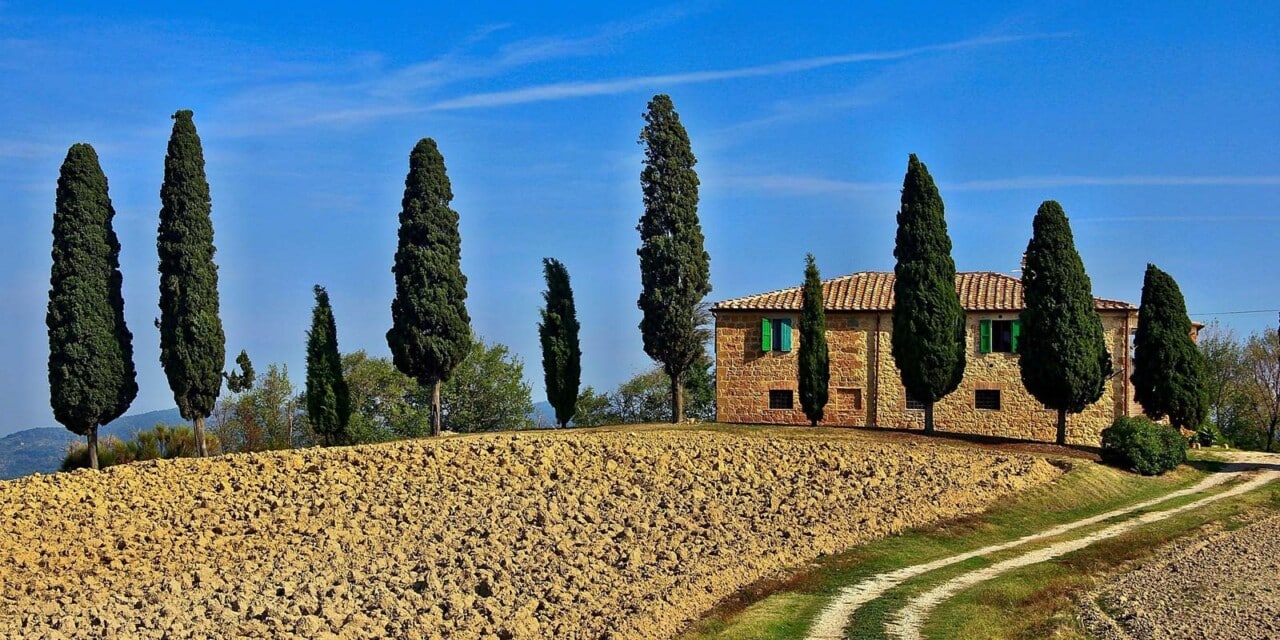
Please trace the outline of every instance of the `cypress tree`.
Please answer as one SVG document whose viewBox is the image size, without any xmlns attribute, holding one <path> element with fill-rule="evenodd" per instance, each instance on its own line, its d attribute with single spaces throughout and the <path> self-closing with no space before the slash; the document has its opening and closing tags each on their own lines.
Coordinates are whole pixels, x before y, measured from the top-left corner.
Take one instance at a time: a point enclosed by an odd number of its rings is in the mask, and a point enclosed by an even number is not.
<svg viewBox="0 0 1280 640">
<path fill-rule="evenodd" d="M 1033 222 L 1033 235 L 1028 245 L 1022 279 L 1025 303 L 1020 315 L 1020 334 L 1017 347 L 1022 381 L 1030 393 L 1045 406 L 1058 411 L 1056 440 L 1059 445 L 1066 444 L 1066 413 L 1079 413 L 1101 397 L 1112 366 L 1111 357 L 1106 348 L 1104 330 L 1091 290 L 1091 283 L 1074 243 L 1068 219 L 1058 202 L 1046 201 L 1040 205 Z"/>
<path fill-rule="evenodd" d="M 467 280 L 461 269 L 461 244 L 458 213 L 449 206 L 453 196 L 443 159 L 434 140 L 426 137 L 418 142 L 411 153 L 399 220 L 398 245 L 392 269 L 396 284 L 396 295 L 392 303 L 393 326 L 386 335 L 396 367 L 424 387 L 432 389 L 432 435 L 438 435 L 441 427 L 440 385 L 469 353 L 471 346 L 470 319 L 465 305 Z"/>
<path fill-rule="evenodd" d="M 1174 427 L 1195 429 L 1203 423 L 1208 413 L 1208 397 L 1205 382 L 1206 370 L 1203 356 L 1191 338 L 1192 325 L 1186 311 L 1185 301 L 1175 280 L 1152 264 L 1148 264 L 1144 278 L 1134 352 L 1134 370 L 1130 378 L 1134 386 L 1134 396 L 1149 417 L 1157 420 L 1167 416 Z"/>
<path fill-rule="evenodd" d="M 812 426 L 816 426 L 822 419 L 829 396 L 829 357 L 826 336 L 823 290 L 820 274 L 812 254 L 808 254 L 803 288 L 798 363 L 799 396 L 802 407 Z"/>
<path fill-rule="evenodd" d="M 323 287 L 316 285 L 314 291 L 316 302 L 313 310 L 312 325 L 307 334 L 307 345 L 306 398 L 308 418 L 312 427 L 321 437 L 325 446 L 350 444 L 349 420 L 351 413 L 350 391 L 343 375 L 342 359 L 338 349 L 336 323 L 327 292 Z"/>
<path fill-rule="evenodd" d="M 63 163 L 58 181 L 53 226 L 52 263 L 46 321 L 50 347 L 48 372 L 53 413 L 58 422 L 77 435 L 87 436 L 90 467 L 98 469 L 97 427 L 111 422 L 126 411 L 138 393 L 131 334 L 125 322 L 119 257 L 120 245 L 112 225 L 115 213 L 108 194 L 108 185 L 95 150 L 89 144 L 72 144 Z"/>
<path fill-rule="evenodd" d="M 962 378 L 965 366 L 965 315 L 955 286 L 956 270 L 951 254 L 952 244 L 947 232 L 943 202 L 926 166 L 911 153 L 903 187 L 894 254 L 896 259 L 895 271 L 892 352 L 906 391 L 925 405 L 925 433 L 933 433 L 933 409 L 936 402 L 957 388 Z"/>
<path fill-rule="evenodd" d="M 682 422 L 684 410 L 683 386 L 685 375 L 693 365 L 705 357 L 703 318 L 698 309 L 699 302 L 710 292 L 709 259 L 697 213 L 699 180 L 694 168 L 696 162 L 689 139 L 669 96 L 660 93 L 649 102 L 639 142 L 645 147 L 644 167 L 641 172 L 644 212 L 637 227 L 641 237 L 641 246 L 638 250 L 642 284 L 638 305 L 644 314 L 640 326 L 645 353 L 662 365 L 671 381 L 672 423 Z"/>
<path fill-rule="evenodd" d="M 562 428 L 575 416 L 581 376 L 581 353 L 579 339 L 579 326 L 568 271 L 560 261 L 550 258 L 544 258 L 543 263 L 547 289 L 543 295 L 545 306 L 541 311 L 541 321 L 538 326 L 541 345 L 545 384 L 548 400 L 555 409 L 556 419 Z"/>
<path fill-rule="evenodd" d="M 173 115 L 174 124 L 165 159 L 158 238 L 161 316 L 158 321 L 161 341 L 160 359 L 182 418 L 192 420 L 198 457 L 208 455 L 204 432 L 205 420 L 212 411 L 221 389 L 225 359 L 225 337 L 219 313 L 218 279 L 211 216 L 211 202 L 201 143 L 194 124 L 192 110 L 180 110 Z"/>
</svg>

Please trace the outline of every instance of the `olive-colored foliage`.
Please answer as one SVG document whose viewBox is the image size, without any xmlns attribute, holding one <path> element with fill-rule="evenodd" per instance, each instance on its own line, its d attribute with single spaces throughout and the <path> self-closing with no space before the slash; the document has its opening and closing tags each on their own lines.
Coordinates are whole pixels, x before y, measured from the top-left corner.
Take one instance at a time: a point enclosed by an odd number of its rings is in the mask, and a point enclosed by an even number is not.
<svg viewBox="0 0 1280 640">
<path fill-rule="evenodd" d="M 1134 352 L 1134 371 L 1130 378 L 1134 386 L 1134 396 L 1148 416 L 1156 420 L 1167 416 L 1174 426 L 1193 429 L 1200 426 L 1207 417 L 1209 405 L 1204 358 L 1191 337 L 1192 327 L 1180 289 L 1172 277 L 1149 263 L 1144 278 Z"/>
<path fill-rule="evenodd" d="M 892 352 L 904 386 L 910 394 L 925 404 L 925 432 L 933 432 L 933 404 L 956 389 L 961 381 L 965 366 L 965 314 L 955 287 L 956 271 L 944 215 L 943 201 L 926 166 L 911 153 L 902 191 L 894 253 L 896 259 L 895 270 Z"/>
<path fill-rule="evenodd" d="M 641 238 L 639 251 L 642 289 L 637 305 L 643 313 L 640 328 L 645 353 L 660 364 L 670 379 L 671 422 L 681 422 L 684 414 L 683 394 L 678 392 L 688 370 L 705 357 L 706 330 L 701 327 L 706 316 L 700 310 L 702 299 L 712 290 L 709 278 L 709 255 L 704 248 L 704 239 L 697 213 L 699 180 L 694 168 L 696 162 L 688 135 L 669 96 L 660 93 L 649 102 L 639 142 L 645 147 L 645 158 L 641 176 L 644 211 L 637 228 Z"/>
<path fill-rule="evenodd" d="M 1033 221 L 1033 234 L 1027 249 L 1022 277 L 1025 305 L 1020 315 L 1021 333 L 1018 344 L 1021 378 L 1028 391 L 1045 406 L 1058 411 L 1057 444 L 1066 444 L 1066 414 L 1080 412 L 1100 398 L 1112 369 L 1111 357 L 1106 347 L 1103 327 L 1091 289 L 1091 283 L 1075 245 L 1068 219 L 1059 202 L 1046 201 L 1041 204 Z"/>
<path fill-rule="evenodd" d="M 531 415 L 533 411 L 532 390 L 524 381 L 523 361 L 504 345 L 496 343 L 490 345 L 477 338 L 473 340 L 471 351 L 444 384 L 441 392 L 444 429 L 455 432 L 483 432 L 527 428 L 533 427 Z"/>
<path fill-rule="evenodd" d="M 213 412 L 212 430 L 216 435 L 222 453 L 285 449 L 312 445 L 318 440 L 311 428 L 305 412 L 305 398 L 299 394 L 290 379 L 287 366 L 271 364 L 264 375 L 256 378 L 250 389 L 221 399 Z"/>
<path fill-rule="evenodd" d="M 823 290 L 820 274 L 813 256 L 809 253 L 806 265 L 800 326 L 801 339 L 798 356 L 798 381 L 801 406 L 812 425 L 816 426 L 822 419 L 829 396 L 830 367 L 825 320 Z"/>
<path fill-rule="evenodd" d="M 414 379 L 400 372 L 387 357 L 372 357 L 362 350 L 342 355 L 343 375 L 349 390 L 352 410 L 349 427 L 353 443 L 369 443 L 424 436 L 430 433 L 431 411 L 429 393 L 425 393 Z"/>
<path fill-rule="evenodd" d="M 50 346 L 48 375 L 54 419 L 77 435 L 89 436 L 90 458 L 94 458 L 97 428 L 114 420 L 126 411 L 138 393 L 131 334 L 125 322 L 119 257 L 120 245 L 111 223 L 115 213 L 108 194 L 108 184 L 94 149 L 89 144 L 75 144 L 69 149 L 58 179 L 53 226 L 52 263 L 46 321 Z"/>
<path fill-rule="evenodd" d="M 218 279 L 211 214 L 211 201 L 201 143 L 190 110 L 180 110 L 173 115 L 174 123 L 164 164 L 164 178 L 160 193 L 161 205 L 157 245 L 159 257 L 160 293 L 159 305 L 161 314 L 157 324 L 160 331 L 161 363 L 183 419 L 192 420 L 199 445 L 204 420 L 213 410 L 221 389 L 225 359 L 225 337 L 219 313 Z"/>
<path fill-rule="evenodd" d="M 313 290 L 316 298 L 311 327 L 307 334 L 306 408 L 309 422 L 313 430 L 326 446 L 348 444 L 352 441 L 349 426 L 351 407 L 350 392 L 343 376 L 343 366 L 338 346 L 336 323 L 328 294 L 323 287 L 316 285 Z"/>
<path fill-rule="evenodd" d="M 1175 468 L 1186 461 L 1187 441 L 1175 427 L 1154 423 L 1146 417 L 1122 417 L 1116 419 L 1111 427 L 1104 429 L 1101 435 L 1101 455 L 1103 462 L 1124 469 L 1134 470 L 1143 475 L 1158 475 Z"/>
<path fill-rule="evenodd" d="M 158 424 L 151 430 L 137 432 L 131 440 L 120 440 L 112 435 L 100 443 L 99 464 L 101 468 L 139 461 L 196 456 L 196 448 L 193 431 L 185 425 L 169 426 Z M 91 467 L 88 447 L 82 443 L 74 443 L 68 450 L 60 469 L 64 471 Z M 218 446 L 217 438 L 206 436 L 209 449 L 216 450 Z"/>
<path fill-rule="evenodd" d="M 541 320 L 538 326 L 542 352 L 542 362 L 548 402 L 553 406 L 559 426 L 564 427 L 573 419 L 580 386 L 581 370 L 581 352 L 579 338 L 579 325 L 569 275 L 564 265 L 556 259 L 544 258 L 543 263 L 547 289 L 543 294 L 545 306 L 540 312 Z"/>
<path fill-rule="evenodd" d="M 471 347 L 470 319 L 465 305 L 467 280 L 461 269 L 461 243 L 458 213 L 449 206 L 453 196 L 443 158 L 434 140 L 426 137 L 418 142 L 411 153 L 399 220 L 398 243 L 392 270 L 395 277 L 396 294 L 392 304 L 393 325 L 386 336 L 396 367 L 425 387 L 439 391 L 439 386 L 467 356 Z M 432 435 L 440 431 L 442 414 L 437 405 L 433 414 Z"/>
<path fill-rule="evenodd" d="M 1280 334 L 1270 329 L 1260 331 L 1241 341 L 1229 331 L 1214 323 L 1199 333 L 1198 346 L 1205 359 L 1210 421 L 1225 441 L 1238 448 L 1271 450 L 1275 442 L 1277 429 L 1280 425 Z"/>
<path fill-rule="evenodd" d="M 612 393 L 601 393 L 588 386 L 580 394 L 577 403 L 578 413 L 574 421 L 574 426 L 590 426 L 660 422 L 667 420 L 670 403 L 670 379 L 660 367 L 636 375 L 623 383 Z M 704 359 L 693 366 L 686 377 L 683 394 L 688 398 L 687 417 L 701 421 L 714 421 L 716 412 L 715 397 L 715 371 L 711 362 Z"/>
</svg>

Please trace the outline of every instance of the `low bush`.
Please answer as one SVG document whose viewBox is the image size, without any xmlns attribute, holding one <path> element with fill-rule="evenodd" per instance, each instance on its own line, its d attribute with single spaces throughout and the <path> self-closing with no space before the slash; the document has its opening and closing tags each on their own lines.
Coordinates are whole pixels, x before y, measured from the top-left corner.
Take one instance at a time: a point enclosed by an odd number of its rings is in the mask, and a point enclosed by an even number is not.
<svg viewBox="0 0 1280 640">
<path fill-rule="evenodd" d="M 1213 446 L 1225 444 L 1226 440 L 1220 429 L 1213 422 L 1205 422 L 1196 432 L 1195 439 L 1202 446 Z"/>
<path fill-rule="evenodd" d="M 1112 426 L 1102 431 L 1102 459 L 1105 463 L 1122 468 L 1134 470 L 1143 475 L 1159 475 L 1176 467 L 1186 461 L 1187 441 L 1178 430 L 1169 426 L 1155 423 L 1144 417 L 1120 417 L 1115 420 Z"/>
<path fill-rule="evenodd" d="M 171 427 L 157 425 L 153 430 L 136 432 L 134 439 L 125 442 L 111 435 L 99 441 L 98 451 L 99 467 L 104 468 L 115 465 L 144 460 L 167 459 L 182 457 L 193 457 L 195 453 L 195 439 L 191 428 L 183 426 Z M 87 443 L 77 442 L 70 446 L 61 467 L 62 472 L 89 467 L 89 457 Z M 206 441 L 211 451 L 217 449 L 217 439 L 206 435 Z"/>
</svg>

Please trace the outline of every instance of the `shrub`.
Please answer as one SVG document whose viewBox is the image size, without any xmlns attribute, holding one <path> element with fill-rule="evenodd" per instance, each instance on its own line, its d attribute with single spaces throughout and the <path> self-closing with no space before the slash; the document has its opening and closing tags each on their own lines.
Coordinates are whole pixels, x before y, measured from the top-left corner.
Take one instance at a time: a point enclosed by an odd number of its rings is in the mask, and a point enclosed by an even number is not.
<svg viewBox="0 0 1280 640">
<path fill-rule="evenodd" d="M 169 427 L 157 424 L 154 430 L 137 432 L 133 440 L 123 441 L 111 435 L 99 442 L 99 468 L 105 468 L 114 465 L 146 460 L 194 457 L 196 452 L 194 432 L 187 426 Z M 69 448 L 61 467 L 62 472 L 82 468 L 88 468 L 89 464 L 87 443 L 75 442 Z M 206 436 L 206 442 L 211 449 L 216 449 L 217 441 L 211 436 Z"/>
<path fill-rule="evenodd" d="M 1166 425 L 1157 424 L 1144 417 L 1120 417 L 1115 420 L 1112 426 L 1102 431 L 1102 459 L 1105 463 L 1125 469 L 1132 469 L 1144 475 L 1159 475 L 1178 466 L 1186 460 L 1186 440 L 1177 429 Z"/>
<path fill-rule="evenodd" d="M 1201 446 L 1212 446 L 1224 444 L 1226 440 L 1220 429 L 1213 422 L 1205 422 L 1196 432 L 1195 438 Z"/>
</svg>

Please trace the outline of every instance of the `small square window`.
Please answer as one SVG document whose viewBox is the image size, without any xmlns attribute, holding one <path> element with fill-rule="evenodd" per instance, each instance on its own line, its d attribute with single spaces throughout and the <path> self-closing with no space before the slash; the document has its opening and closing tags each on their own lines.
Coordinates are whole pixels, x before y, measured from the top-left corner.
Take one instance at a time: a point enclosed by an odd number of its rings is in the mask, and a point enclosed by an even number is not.
<svg viewBox="0 0 1280 640">
<path fill-rule="evenodd" d="M 906 395 L 906 409 L 913 411 L 923 411 L 925 408 L 925 403 L 917 398 L 913 397 L 911 393 L 907 390 Z"/>
<path fill-rule="evenodd" d="M 1001 410 L 1001 394 L 1000 390 L 975 390 L 974 395 L 974 405 L 976 409 L 993 410 Z"/>
<path fill-rule="evenodd" d="M 790 390 L 769 390 L 769 409 L 775 409 L 786 410 L 793 409 L 794 404 L 794 393 Z"/>
<path fill-rule="evenodd" d="M 837 388 L 838 407 L 853 411 L 863 411 L 863 394 L 861 388 Z"/>
</svg>

